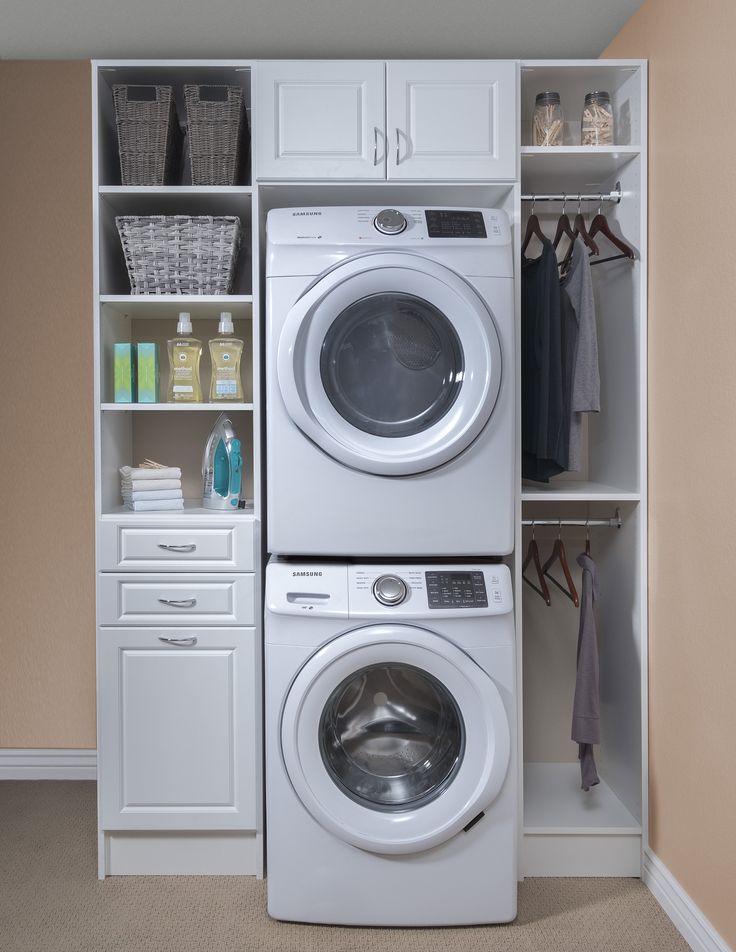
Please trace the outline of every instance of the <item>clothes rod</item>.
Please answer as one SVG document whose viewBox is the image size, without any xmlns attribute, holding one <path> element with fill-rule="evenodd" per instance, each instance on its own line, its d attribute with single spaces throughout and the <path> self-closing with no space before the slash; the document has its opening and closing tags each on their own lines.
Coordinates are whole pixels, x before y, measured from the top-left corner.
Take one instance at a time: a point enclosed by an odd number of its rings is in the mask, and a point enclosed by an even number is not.
<svg viewBox="0 0 736 952">
<path fill-rule="evenodd" d="M 523 519 L 521 525 L 531 527 L 549 526 L 562 528 L 567 527 L 604 527 L 621 529 L 622 525 L 622 521 L 620 510 L 616 509 L 615 515 L 607 519 Z"/>
<path fill-rule="evenodd" d="M 561 203 L 566 202 L 573 204 L 576 202 L 611 202 L 620 203 L 623 195 L 619 182 L 617 183 L 616 188 L 606 193 L 579 193 L 575 192 L 559 193 L 543 193 L 523 194 L 520 199 L 525 202 L 556 202 Z"/>
</svg>

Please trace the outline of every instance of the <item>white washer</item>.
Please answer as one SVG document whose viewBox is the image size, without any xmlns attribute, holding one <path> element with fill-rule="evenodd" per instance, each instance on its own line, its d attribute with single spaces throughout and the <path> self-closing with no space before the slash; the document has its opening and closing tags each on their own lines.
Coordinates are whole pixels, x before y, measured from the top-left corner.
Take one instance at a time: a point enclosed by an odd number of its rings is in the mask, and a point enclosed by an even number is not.
<svg viewBox="0 0 736 952">
<path fill-rule="evenodd" d="M 510 572 L 504 564 L 350 564 L 339 562 L 294 562 L 276 559 L 267 566 L 265 631 L 268 911 L 275 918 L 295 921 L 378 926 L 434 926 L 511 921 L 516 915 L 517 867 L 517 794 L 514 624 Z"/>
<path fill-rule="evenodd" d="M 267 488 L 269 552 L 293 555 L 439 557 L 507 554 L 513 547 L 515 407 L 514 304 L 511 234 L 504 211 L 486 209 L 327 207 L 276 209 L 267 218 Z"/>
</svg>

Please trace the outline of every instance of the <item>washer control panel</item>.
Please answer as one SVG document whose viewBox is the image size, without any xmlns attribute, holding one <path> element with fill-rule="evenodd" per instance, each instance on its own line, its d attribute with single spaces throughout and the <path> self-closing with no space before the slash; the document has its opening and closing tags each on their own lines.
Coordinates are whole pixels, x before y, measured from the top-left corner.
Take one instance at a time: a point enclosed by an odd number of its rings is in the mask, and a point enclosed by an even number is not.
<svg viewBox="0 0 736 952">
<path fill-rule="evenodd" d="M 425 575 L 427 588 L 428 605 L 430 609 L 471 608 L 488 608 L 488 601 L 484 573 L 480 571 L 426 571 Z"/>
<path fill-rule="evenodd" d="M 389 606 L 401 604 L 405 599 L 407 595 L 407 587 L 402 578 L 397 575 L 391 574 L 386 574 L 378 577 L 373 585 L 373 593 L 375 597 L 381 604 Z"/>
</svg>

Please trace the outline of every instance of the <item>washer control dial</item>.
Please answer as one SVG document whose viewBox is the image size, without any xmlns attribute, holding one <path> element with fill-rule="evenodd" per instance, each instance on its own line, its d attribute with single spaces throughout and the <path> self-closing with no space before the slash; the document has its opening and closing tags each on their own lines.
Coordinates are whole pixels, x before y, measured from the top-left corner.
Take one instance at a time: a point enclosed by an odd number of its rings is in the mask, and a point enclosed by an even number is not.
<svg viewBox="0 0 736 952">
<path fill-rule="evenodd" d="M 377 578 L 373 586 L 373 593 L 376 599 L 382 604 L 388 606 L 398 605 L 404 601 L 407 595 L 407 587 L 403 579 L 395 575 L 387 574 Z"/>
<path fill-rule="evenodd" d="M 407 221 L 404 215 L 398 210 L 389 208 L 381 210 L 374 219 L 374 227 L 381 233 L 387 235 L 395 235 L 399 234 L 405 230 L 407 226 Z"/>
</svg>

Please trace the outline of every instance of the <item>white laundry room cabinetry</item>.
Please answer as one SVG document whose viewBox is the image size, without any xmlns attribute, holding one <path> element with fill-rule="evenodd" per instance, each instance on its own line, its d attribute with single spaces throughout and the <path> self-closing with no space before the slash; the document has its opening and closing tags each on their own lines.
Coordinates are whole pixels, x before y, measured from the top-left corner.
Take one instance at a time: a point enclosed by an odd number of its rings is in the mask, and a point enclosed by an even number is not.
<svg viewBox="0 0 736 952">
<path fill-rule="evenodd" d="M 252 64 L 243 61 L 93 62 L 94 204 L 94 295 L 97 557 L 98 771 L 99 874 L 262 874 L 262 708 L 260 366 L 258 243 L 258 207 L 247 160 L 240 162 L 236 181 L 229 185 L 193 185 L 184 84 L 220 88 L 205 93 L 215 101 L 223 101 L 223 86 L 240 90 L 250 125 Z M 237 217 L 241 238 L 230 294 L 132 293 L 115 218 L 127 216 Z M 113 86 L 128 85 L 130 97 L 154 99 L 154 87 L 172 88 L 184 146 L 167 185 L 123 185 L 119 158 Z M 241 445 L 245 508 L 230 512 L 202 508 L 201 463 L 207 437 L 221 411 L 227 411 Z M 140 464 L 146 458 L 182 468 L 183 511 L 131 512 L 121 505 L 119 467 Z M 161 395 L 157 403 L 115 403 L 113 360 L 115 343 L 158 343 Z M 168 376 L 167 340 L 176 336 L 177 314 L 190 312 L 195 336 L 203 342 L 201 403 L 166 403 Z M 211 403 L 208 341 L 217 335 L 220 312 L 231 312 L 236 336 L 244 341 L 241 369 L 243 400 Z"/>
<path fill-rule="evenodd" d="M 258 63 L 257 170 L 259 180 L 319 179 L 404 180 L 513 180 L 516 176 L 515 136 L 506 134 L 516 123 L 516 63 L 500 61 L 289 61 Z"/>
</svg>

